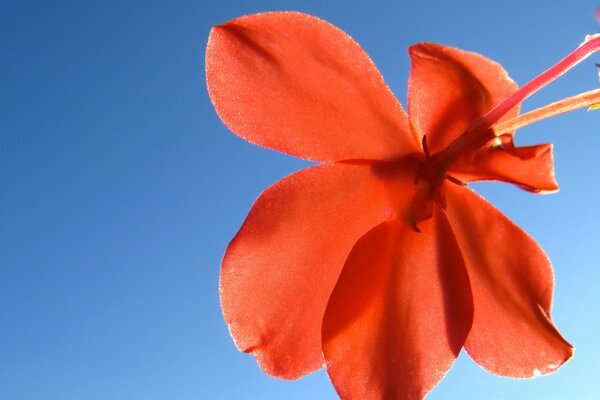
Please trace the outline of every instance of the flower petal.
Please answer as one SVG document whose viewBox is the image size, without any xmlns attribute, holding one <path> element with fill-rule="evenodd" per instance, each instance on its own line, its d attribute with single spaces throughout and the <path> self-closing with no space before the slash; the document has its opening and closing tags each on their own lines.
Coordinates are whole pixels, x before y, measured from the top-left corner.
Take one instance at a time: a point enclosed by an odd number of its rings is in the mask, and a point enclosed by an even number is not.
<svg viewBox="0 0 600 400">
<path fill-rule="evenodd" d="M 512 137 L 508 136 L 505 144 L 498 147 L 489 144 L 477 150 L 464 155 L 454 162 L 448 171 L 450 175 L 464 182 L 483 180 L 496 180 L 515 184 L 526 190 L 534 192 L 552 192 L 558 190 L 558 185 L 555 179 L 552 151 L 552 145 L 546 144 L 522 147 L 515 147 L 512 142 Z"/>
<path fill-rule="evenodd" d="M 448 185 L 447 196 L 447 214 L 465 261 L 470 279 L 474 308 L 473 326 L 465 344 L 465 348 L 474 361 L 487 370 L 498 375 L 525 378 L 553 372 L 572 356 L 572 347 L 563 339 L 550 320 L 553 283 L 553 273 L 549 260 L 537 243 L 523 231 L 487 202 L 466 187 Z"/>
<path fill-rule="evenodd" d="M 273 12 L 242 17 L 212 29 L 206 51 L 206 75 L 209 94 L 219 116 L 229 129 L 250 142 L 307 159 L 322 161 L 335 161 L 351 159 L 367 159 L 388 160 L 419 151 L 419 144 L 410 132 L 406 115 L 400 104 L 389 89 L 374 64 L 358 44 L 340 29 L 318 18 L 297 12 Z"/>
<path fill-rule="evenodd" d="M 431 154 L 441 151 L 453 140 L 466 130 L 476 120 L 498 103 L 517 89 L 517 85 L 511 80 L 501 65 L 478 54 L 436 44 L 425 43 L 412 46 L 409 50 L 412 66 L 409 81 L 408 108 L 411 121 L 417 129 L 419 135 L 426 135 L 427 146 Z M 519 109 L 516 108 L 502 118 L 508 118 L 517 114 Z"/>
<path fill-rule="evenodd" d="M 389 217 L 394 208 L 388 201 L 388 181 L 378 168 L 363 163 L 321 165 L 295 173 L 268 188 L 257 200 L 240 230 L 227 249 L 222 265 L 220 288 L 221 303 L 225 319 L 238 348 L 242 351 L 254 353 L 262 369 L 270 375 L 288 379 L 298 378 L 322 367 L 324 363 L 321 347 L 321 326 L 326 304 L 347 256 L 357 239 L 374 226 Z"/>
<path fill-rule="evenodd" d="M 446 373 L 457 356 L 469 331 L 472 319 L 472 304 L 467 274 L 453 234 L 443 213 L 436 207 L 433 218 L 420 224 L 421 233 L 416 232 L 403 223 L 393 220 L 382 223 L 362 237 L 352 249 L 327 307 L 323 325 L 323 347 L 329 376 L 342 399 L 400 399 L 405 400 L 422 399 Z"/>
</svg>

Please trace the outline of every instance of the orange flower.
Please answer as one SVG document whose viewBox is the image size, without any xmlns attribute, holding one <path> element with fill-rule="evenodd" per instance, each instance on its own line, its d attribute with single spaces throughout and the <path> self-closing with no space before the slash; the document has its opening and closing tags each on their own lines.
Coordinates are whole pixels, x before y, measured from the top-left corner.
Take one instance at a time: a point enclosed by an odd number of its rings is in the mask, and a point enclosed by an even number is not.
<svg viewBox="0 0 600 400">
<path fill-rule="evenodd" d="M 268 188 L 257 200 L 242 227 L 229 246 L 223 260 L 220 285 L 222 310 L 238 349 L 254 354 L 263 371 L 273 376 L 293 380 L 325 366 L 338 394 L 345 399 L 422 399 L 448 371 L 463 346 L 474 361 L 492 373 L 514 377 L 531 377 L 552 372 L 572 357 L 572 349 L 549 320 L 554 278 L 549 260 L 535 241 L 465 184 L 477 180 L 496 180 L 513 183 L 533 192 L 557 190 L 550 145 L 514 147 L 512 130 L 529 122 L 527 116 L 517 117 L 519 102 L 558 74 L 519 90 L 499 64 L 477 54 L 435 44 L 418 44 L 409 49 L 412 65 L 409 83 L 408 117 L 365 52 L 341 30 L 318 18 L 295 12 L 275 12 L 242 17 L 212 29 L 206 53 L 207 88 L 218 114 L 227 127 L 247 141 L 323 164 L 295 173 Z M 584 56 L 564 62 L 561 70 L 567 69 Z M 600 93 L 592 92 L 588 105 L 598 101 Z M 562 112 L 552 107 L 550 114 Z"/>
</svg>

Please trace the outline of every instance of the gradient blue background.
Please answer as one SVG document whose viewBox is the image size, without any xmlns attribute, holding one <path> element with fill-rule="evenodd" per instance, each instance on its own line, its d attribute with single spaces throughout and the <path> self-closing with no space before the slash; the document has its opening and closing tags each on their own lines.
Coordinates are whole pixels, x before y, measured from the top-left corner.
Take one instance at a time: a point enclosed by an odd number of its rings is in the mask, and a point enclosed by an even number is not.
<svg viewBox="0 0 600 400">
<path fill-rule="evenodd" d="M 245 14 L 270 10 L 298 10 L 318 15 L 347 31 L 366 49 L 404 105 L 408 72 L 407 45 L 421 41 L 434 41 L 476 51 L 501 62 L 517 82 L 524 83 L 571 50 L 597 28 L 593 13 L 598 1 L 471 1 L 383 2 L 215 1 L 97 1 L 23 2 L 4 3 L 0 10 L 0 400 L 50 399 L 335 399 L 336 395 L 323 371 L 291 383 L 265 376 L 250 356 L 237 352 L 222 319 L 218 298 L 218 274 L 222 254 L 258 194 L 267 186 L 308 163 L 248 144 L 228 132 L 218 119 L 207 96 L 204 80 L 204 49 L 211 26 Z M 554 142 L 560 193 L 539 197 L 502 184 L 480 184 L 475 187 L 540 242 L 554 262 L 556 277 L 554 320 L 564 336 L 577 347 L 575 358 L 554 375 L 533 380 L 508 380 L 487 374 L 463 355 L 428 399 L 600 399 L 599 245 L 600 239 L 599 184 L 600 112 L 579 111 L 520 130 L 518 143 Z M 597 86 L 596 55 L 524 104 L 526 110 Z"/>
</svg>

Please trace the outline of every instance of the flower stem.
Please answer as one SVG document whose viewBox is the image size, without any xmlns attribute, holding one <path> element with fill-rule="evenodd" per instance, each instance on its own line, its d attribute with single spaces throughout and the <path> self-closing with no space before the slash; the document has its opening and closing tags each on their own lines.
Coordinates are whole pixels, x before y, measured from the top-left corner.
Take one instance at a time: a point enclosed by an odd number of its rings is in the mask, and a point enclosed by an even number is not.
<svg viewBox="0 0 600 400">
<path fill-rule="evenodd" d="M 496 123 L 492 127 L 496 136 L 511 132 L 517 129 L 550 117 L 582 108 L 587 107 L 592 108 L 600 103 L 600 89 L 596 89 L 552 103 L 548 105 L 515 117 L 509 120 Z"/>
<path fill-rule="evenodd" d="M 547 70 L 533 79 L 504 100 L 491 110 L 468 130 L 474 131 L 488 128 L 509 111 L 524 100 L 559 77 L 589 56 L 600 49 L 600 34 L 588 36 L 584 42 L 576 49 L 571 53 Z"/>
<path fill-rule="evenodd" d="M 460 136 L 451 143 L 447 148 L 437 155 L 438 162 L 443 166 L 447 166 L 460 155 L 470 150 L 477 148 L 485 143 L 494 136 L 493 132 L 490 128 L 504 115 L 528 97 L 556 79 L 580 62 L 592 54 L 600 49 L 600 34 L 589 36 L 581 45 L 568 55 L 550 68 L 530 81 L 498 104 L 476 122 Z"/>
</svg>

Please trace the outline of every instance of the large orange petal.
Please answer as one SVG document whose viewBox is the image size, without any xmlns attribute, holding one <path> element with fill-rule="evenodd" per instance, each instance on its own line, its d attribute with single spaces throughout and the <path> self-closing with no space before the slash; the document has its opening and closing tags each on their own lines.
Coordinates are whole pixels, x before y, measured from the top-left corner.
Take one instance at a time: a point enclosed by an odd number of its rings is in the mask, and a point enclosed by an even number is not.
<svg viewBox="0 0 600 400">
<path fill-rule="evenodd" d="M 522 147 L 515 147 L 512 143 L 512 138 L 506 138 L 510 141 L 506 145 L 496 147 L 490 143 L 477 150 L 464 155 L 454 162 L 448 172 L 452 176 L 464 182 L 484 180 L 496 180 L 515 184 L 526 190 L 534 192 L 552 192 L 558 190 L 558 185 L 555 179 L 552 146 L 548 144 Z"/>
<path fill-rule="evenodd" d="M 223 314 L 238 348 L 246 352 L 252 352 L 263 370 L 270 375 L 290 379 L 297 378 L 322 367 L 321 326 L 326 305 L 346 258 L 355 242 L 367 231 L 391 215 L 395 207 L 389 200 L 388 178 L 378 169 L 364 163 L 320 165 L 291 175 L 267 189 L 257 200 L 240 230 L 227 249 L 222 265 L 220 291 Z"/>
<path fill-rule="evenodd" d="M 447 192 L 447 214 L 467 266 L 473 296 L 474 312 L 473 325 L 465 346 L 468 353 L 476 362 L 487 370 L 498 375 L 526 378 L 553 372 L 572 356 L 572 347 L 563 339 L 550 320 L 550 314 L 553 286 L 553 273 L 549 260 L 537 243 L 496 209 L 468 188 L 449 185 Z"/>
<path fill-rule="evenodd" d="M 435 217 L 420 224 L 421 233 L 417 233 L 405 224 L 392 220 L 381 224 L 362 237 L 350 254 L 327 307 L 323 325 L 323 346 L 328 372 L 341 399 L 377 400 L 384 399 L 416 400 L 423 398 L 445 374 L 454 361 L 463 345 L 472 321 L 472 303 L 467 274 L 453 234 L 443 213 L 436 207 Z"/>
<path fill-rule="evenodd" d="M 209 94 L 218 114 L 229 129 L 250 142 L 304 158 L 319 161 L 336 161 L 350 159 L 369 159 L 390 160 L 419 150 L 418 143 L 409 130 L 406 114 L 369 57 L 353 39 L 336 27 L 315 17 L 296 12 L 274 12 L 241 17 L 211 30 L 206 52 L 206 75 Z"/>
<path fill-rule="evenodd" d="M 436 44 L 425 43 L 412 46 L 409 50 L 412 65 L 409 82 L 408 107 L 410 118 L 419 135 L 425 135 L 429 151 L 433 154 L 442 150 L 453 140 L 466 130 L 471 124 L 498 103 L 517 89 L 517 85 L 511 80 L 501 65 L 478 54 Z M 518 114 L 517 107 L 503 118 L 507 118 Z"/>
</svg>

